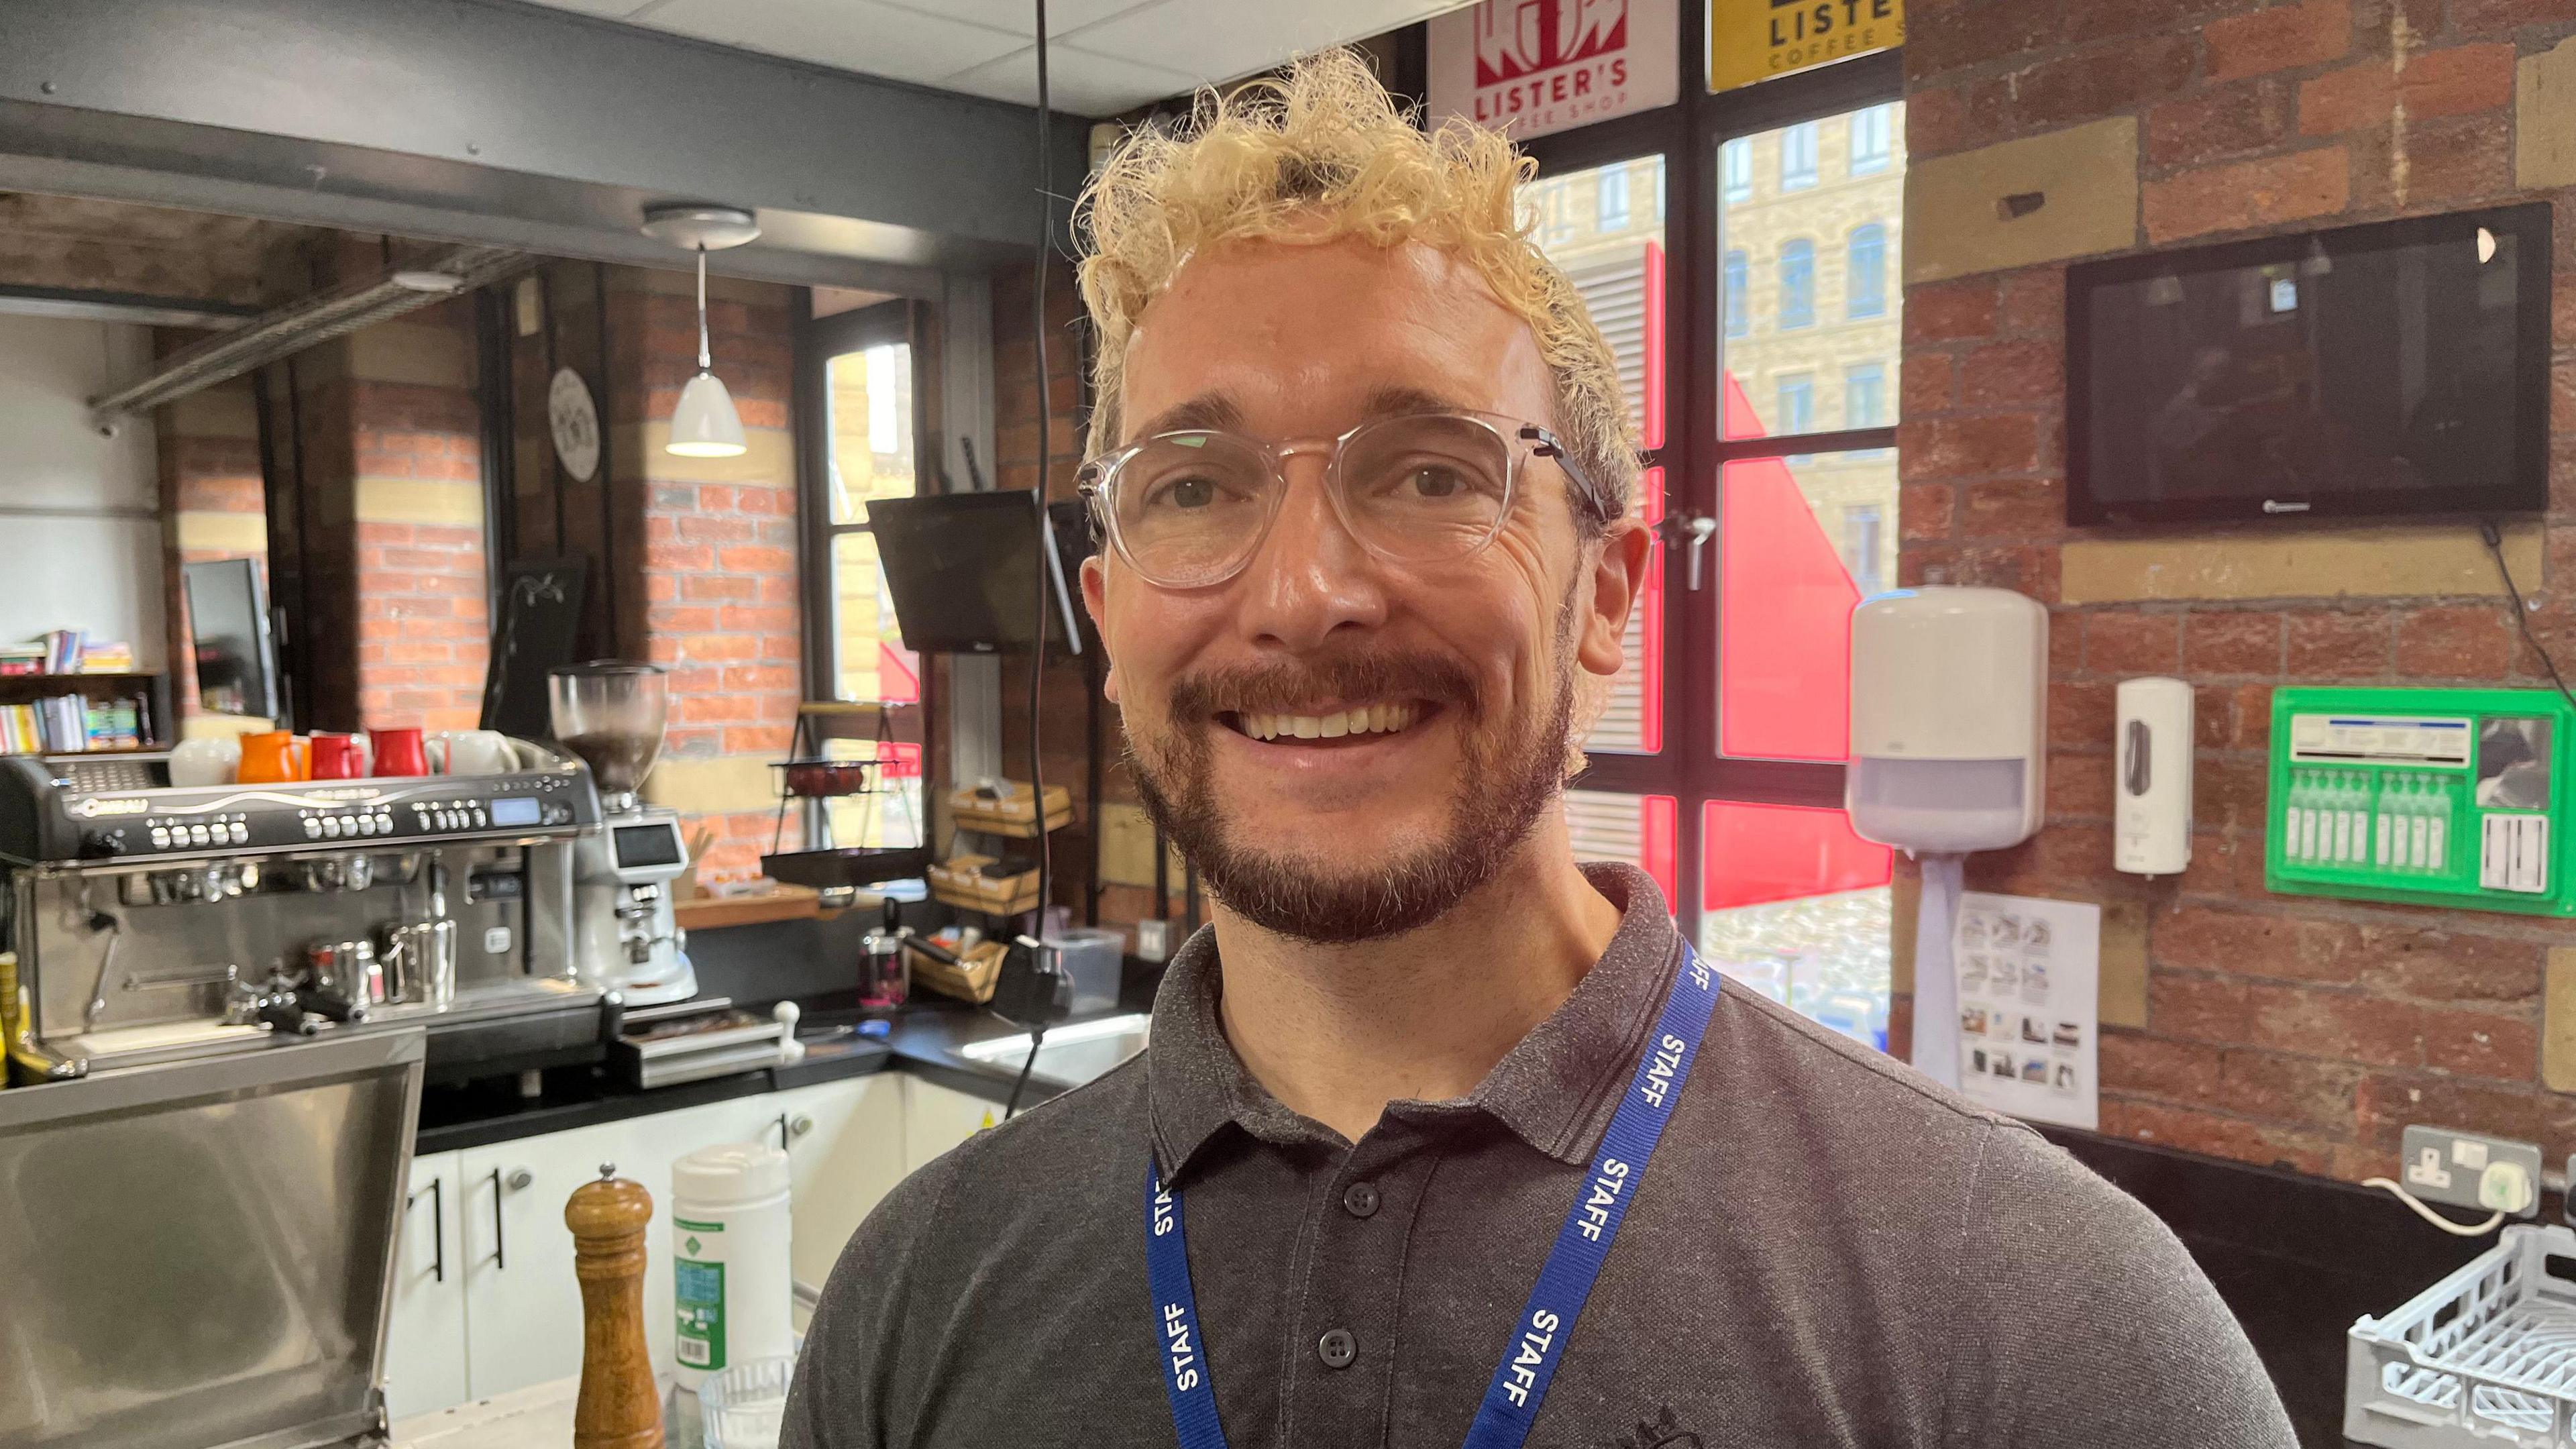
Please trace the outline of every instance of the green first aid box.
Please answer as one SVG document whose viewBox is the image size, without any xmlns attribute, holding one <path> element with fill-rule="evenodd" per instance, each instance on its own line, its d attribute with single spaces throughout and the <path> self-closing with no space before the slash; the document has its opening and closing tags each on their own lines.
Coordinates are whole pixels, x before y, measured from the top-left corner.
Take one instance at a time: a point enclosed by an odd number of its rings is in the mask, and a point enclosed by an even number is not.
<svg viewBox="0 0 2576 1449">
<path fill-rule="evenodd" d="M 2274 692 L 2265 869 L 2267 888 L 2274 892 L 2561 916 L 2576 915 L 2566 820 L 2576 709 L 2555 690 L 2293 687 Z"/>
</svg>

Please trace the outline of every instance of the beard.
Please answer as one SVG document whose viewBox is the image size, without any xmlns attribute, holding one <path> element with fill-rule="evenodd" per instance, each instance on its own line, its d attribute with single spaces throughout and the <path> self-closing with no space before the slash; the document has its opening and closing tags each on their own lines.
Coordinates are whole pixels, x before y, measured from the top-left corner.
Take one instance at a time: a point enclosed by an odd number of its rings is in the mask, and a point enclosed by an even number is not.
<svg viewBox="0 0 2576 1449">
<path fill-rule="evenodd" d="M 1236 668 L 1185 677 L 1172 687 L 1170 737 L 1149 743 L 1129 735 L 1127 757 L 1143 806 L 1226 907 L 1263 928 L 1294 939 L 1321 944 L 1345 944 L 1397 935 L 1436 921 L 1493 877 L 1558 797 L 1566 777 L 1576 692 L 1571 657 L 1561 638 L 1553 699 L 1541 715 L 1524 718 L 1498 739 L 1485 737 L 1472 678 L 1451 657 L 1426 654 L 1368 654 Z M 1262 848 L 1235 824 L 1216 787 L 1208 731 L 1227 728 L 1214 717 L 1222 710 L 1286 709 L 1312 699 L 1429 698 L 1456 720 L 1463 758 L 1442 837 L 1353 871 Z M 1559 619 L 1560 636 L 1571 622 L 1570 607 Z"/>
</svg>

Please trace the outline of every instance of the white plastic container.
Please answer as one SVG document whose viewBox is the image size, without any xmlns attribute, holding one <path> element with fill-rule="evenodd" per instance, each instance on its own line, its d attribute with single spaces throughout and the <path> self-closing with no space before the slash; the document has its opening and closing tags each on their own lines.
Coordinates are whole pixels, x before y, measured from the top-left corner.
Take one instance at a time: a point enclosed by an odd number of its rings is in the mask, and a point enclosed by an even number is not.
<svg viewBox="0 0 2576 1449">
<path fill-rule="evenodd" d="M 673 1168 L 674 1307 L 676 1318 L 676 1375 L 681 1386 L 694 1392 L 708 1375 L 740 1363 L 794 1355 L 789 1157 L 784 1151 L 764 1143 L 727 1143 L 699 1149 L 679 1159 Z"/>
<path fill-rule="evenodd" d="M 1124 944 L 1124 934 L 1113 930 L 1075 927 L 1050 934 L 1046 942 L 1056 949 L 1059 966 L 1073 981 L 1071 1012 L 1078 1016 L 1114 1010 L 1120 994 Z"/>
<path fill-rule="evenodd" d="M 1851 623 L 1850 768 L 1846 776 L 1846 805 L 1852 829 L 1863 839 L 1908 850 L 1952 853 L 2009 848 L 2036 832 L 2044 816 L 2048 615 L 2037 602 L 2007 589 L 1923 586 L 1874 596 L 1857 607 Z"/>
</svg>

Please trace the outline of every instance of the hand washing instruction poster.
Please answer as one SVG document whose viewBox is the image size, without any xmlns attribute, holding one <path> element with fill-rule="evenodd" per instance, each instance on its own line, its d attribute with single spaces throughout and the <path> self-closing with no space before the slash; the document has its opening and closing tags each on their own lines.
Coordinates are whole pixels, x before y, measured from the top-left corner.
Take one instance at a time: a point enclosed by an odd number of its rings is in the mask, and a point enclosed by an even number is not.
<svg viewBox="0 0 2576 1449">
<path fill-rule="evenodd" d="M 1960 897 L 1952 952 L 1958 987 L 1960 1089 L 1971 1099 L 2012 1116 L 2093 1130 L 2098 1128 L 2098 992 L 2100 909 L 2096 904 L 1968 892 Z"/>
</svg>

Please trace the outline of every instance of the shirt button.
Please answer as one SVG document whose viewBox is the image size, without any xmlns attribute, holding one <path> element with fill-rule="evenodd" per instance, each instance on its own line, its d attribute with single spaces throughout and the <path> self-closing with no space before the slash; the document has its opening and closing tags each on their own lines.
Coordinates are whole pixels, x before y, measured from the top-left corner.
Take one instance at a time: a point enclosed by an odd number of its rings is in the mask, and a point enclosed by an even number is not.
<svg viewBox="0 0 2576 1449">
<path fill-rule="evenodd" d="M 1372 1216 L 1379 1208 L 1381 1201 L 1380 1194 L 1373 1184 L 1366 1182 L 1358 1182 L 1348 1186 L 1341 1202 L 1352 1216 L 1363 1219 Z"/>
<path fill-rule="evenodd" d="M 1338 1370 L 1349 1367 L 1356 1358 L 1356 1342 L 1354 1336 L 1346 1330 L 1337 1328 L 1326 1332 L 1318 1339 L 1317 1352 L 1325 1367 Z"/>
</svg>

